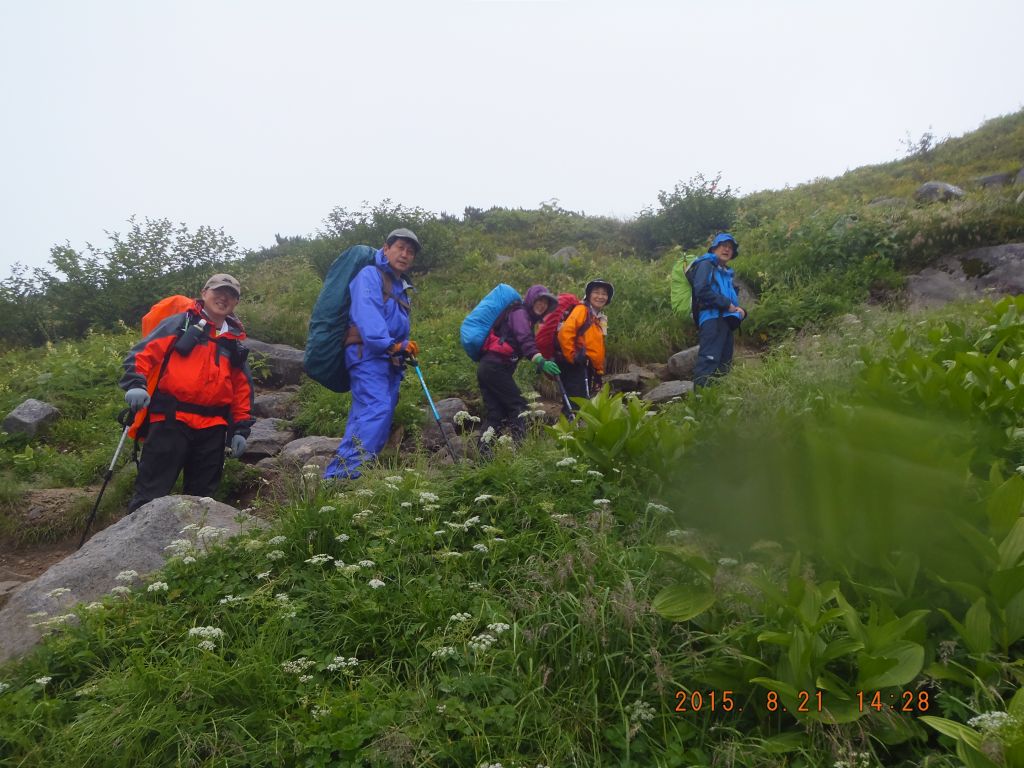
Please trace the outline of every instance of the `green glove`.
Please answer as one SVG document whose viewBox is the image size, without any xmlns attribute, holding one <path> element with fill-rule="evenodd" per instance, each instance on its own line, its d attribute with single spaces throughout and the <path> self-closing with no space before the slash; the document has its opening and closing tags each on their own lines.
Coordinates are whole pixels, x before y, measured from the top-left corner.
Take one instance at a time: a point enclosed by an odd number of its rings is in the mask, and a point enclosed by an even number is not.
<svg viewBox="0 0 1024 768">
<path fill-rule="evenodd" d="M 558 365 L 553 361 L 546 360 L 541 353 L 537 353 L 532 359 L 538 370 L 553 376 L 559 375 L 561 371 Z"/>
</svg>

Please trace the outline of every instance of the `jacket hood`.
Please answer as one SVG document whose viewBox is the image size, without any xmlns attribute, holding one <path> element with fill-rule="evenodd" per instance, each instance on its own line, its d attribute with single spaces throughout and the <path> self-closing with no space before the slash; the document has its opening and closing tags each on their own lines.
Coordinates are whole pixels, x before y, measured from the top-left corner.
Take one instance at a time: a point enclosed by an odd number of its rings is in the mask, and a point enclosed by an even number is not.
<svg viewBox="0 0 1024 768">
<path fill-rule="evenodd" d="M 732 242 L 734 249 L 733 258 L 739 257 L 740 246 L 734 237 L 728 233 L 721 233 L 716 235 L 708 249 L 709 253 L 713 252 L 716 247 L 725 242 Z"/>
<path fill-rule="evenodd" d="M 557 305 L 557 298 L 543 285 L 538 284 L 532 286 L 528 289 L 524 300 L 524 304 L 529 312 L 533 315 L 533 303 L 539 299 L 544 298 L 548 300 L 548 312 L 552 311 Z"/>
</svg>

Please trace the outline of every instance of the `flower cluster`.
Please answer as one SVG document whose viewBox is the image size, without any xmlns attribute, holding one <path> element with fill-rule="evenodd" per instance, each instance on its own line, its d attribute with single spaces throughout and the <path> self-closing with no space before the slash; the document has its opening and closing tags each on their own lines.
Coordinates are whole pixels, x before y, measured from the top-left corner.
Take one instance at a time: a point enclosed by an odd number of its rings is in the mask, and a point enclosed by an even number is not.
<svg viewBox="0 0 1024 768">
<path fill-rule="evenodd" d="M 636 700 L 626 708 L 631 723 L 649 722 L 653 720 L 655 716 L 655 708 L 648 703 L 641 700 Z"/>
<path fill-rule="evenodd" d="M 350 668 L 354 668 L 358 666 L 360 662 L 356 657 L 349 657 L 337 656 L 327 665 L 326 669 L 330 671 L 336 671 Z"/>
<path fill-rule="evenodd" d="M 305 562 L 315 565 L 320 565 L 329 562 L 333 560 L 333 556 L 326 554 L 317 554 L 305 560 Z"/>
<path fill-rule="evenodd" d="M 127 583 L 133 582 L 139 575 L 137 571 L 133 570 L 123 570 L 115 578 L 116 581 Z"/>
<path fill-rule="evenodd" d="M 471 650 L 477 653 L 483 653 L 489 650 L 492 645 L 497 642 L 497 637 L 487 633 L 482 633 L 472 637 L 468 643 Z"/>
<path fill-rule="evenodd" d="M 281 667 L 285 673 L 297 675 L 301 677 L 306 675 L 307 670 L 316 665 L 316 662 L 306 657 L 300 657 L 292 661 L 282 662 Z"/>
<path fill-rule="evenodd" d="M 571 467 L 577 465 L 577 460 L 572 457 L 566 457 L 556 462 L 555 466 L 560 467 Z"/>
<path fill-rule="evenodd" d="M 236 596 L 232 594 L 229 594 L 219 600 L 217 604 L 226 605 L 244 601 L 246 599 L 241 596 Z"/>
<path fill-rule="evenodd" d="M 167 592 L 170 586 L 165 582 L 160 581 L 156 581 L 147 586 L 147 592 Z"/>
<path fill-rule="evenodd" d="M 464 410 L 460 410 L 453 417 L 453 422 L 460 427 L 465 427 L 467 423 L 471 424 L 480 423 L 480 418 L 472 415 Z"/>
<path fill-rule="evenodd" d="M 444 646 L 432 652 L 431 657 L 442 660 L 456 656 L 457 652 L 455 648 L 451 646 Z"/>
<path fill-rule="evenodd" d="M 419 494 L 419 500 L 421 504 L 434 503 L 439 501 L 439 497 L 435 494 L 431 492 L 424 491 Z"/>
<path fill-rule="evenodd" d="M 191 637 L 197 637 L 201 639 L 197 646 L 203 650 L 212 651 L 216 650 L 216 641 L 223 639 L 223 631 L 217 627 L 209 626 L 192 627 L 187 634 Z"/>
<path fill-rule="evenodd" d="M 386 584 L 382 580 L 375 578 L 369 581 L 368 584 L 371 588 L 376 589 L 383 587 Z"/>
<path fill-rule="evenodd" d="M 449 621 L 460 622 L 464 622 L 469 621 L 473 618 L 471 614 L 466 612 L 460 612 L 462 613 L 457 613 L 450 616 Z"/>
<path fill-rule="evenodd" d="M 968 720 L 968 725 L 981 731 L 986 734 L 995 732 L 1005 727 L 1015 725 L 1018 720 L 1007 712 L 995 711 L 993 712 L 983 713 Z"/>
<path fill-rule="evenodd" d="M 56 599 L 71 592 L 70 588 L 62 587 L 58 587 L 46 593 L 45 596 L 47 597 Z"/>
</svg>

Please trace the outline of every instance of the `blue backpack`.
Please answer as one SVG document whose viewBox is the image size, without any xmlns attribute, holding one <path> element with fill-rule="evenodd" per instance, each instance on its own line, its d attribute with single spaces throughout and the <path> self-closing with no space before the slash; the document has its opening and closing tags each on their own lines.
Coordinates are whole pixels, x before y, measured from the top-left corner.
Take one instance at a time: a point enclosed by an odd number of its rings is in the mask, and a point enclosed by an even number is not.
<svg viewBox="0 0 1024 768">
<path fill-rule="evenodd" d="M 323 286 L 311 315 L 303 362 L 305 372 L 312 379 L 335 392 L 347 392 L 351 388 L 349 373 L 345 363 L 344 344 L 349 325 L 349 312 L 351 304 L 350 282 L 361 269 L 375 264 L 376 249 L 366 245 L 355 245 L 344 251 L 331 265 L 324 280 Z"/>
<path fill-rule="evenodd" d="M 460 340 L 463 348 L 472 360 L 479 361 L 482 355 L 484 343 L 491 329 L 504 310 L 514 302 L 522 300 L 520 294 L 509 285 L 501 283 L 490 291 L 463 320 L 460 330 Z"/>
</svg>

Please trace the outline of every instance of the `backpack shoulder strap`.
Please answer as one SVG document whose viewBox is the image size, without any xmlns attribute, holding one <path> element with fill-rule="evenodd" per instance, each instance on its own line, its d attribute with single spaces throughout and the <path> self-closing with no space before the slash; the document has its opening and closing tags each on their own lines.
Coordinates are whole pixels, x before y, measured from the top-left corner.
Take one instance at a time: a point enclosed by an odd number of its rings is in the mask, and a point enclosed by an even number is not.
<svg viewBox="0 0 1024 768">
<path fill-rule="evenodd" d="M 381 276 L 383 284 L 383 300 L 385 301 L 390 298 L 400 305 L 407 313 L 411 312 L 411 306 L 408 301 L 398 296 L 394 292 L 394 283 L 392 277 L 384 268 L 376 264 L 375 265 Z"/>
</svg>

